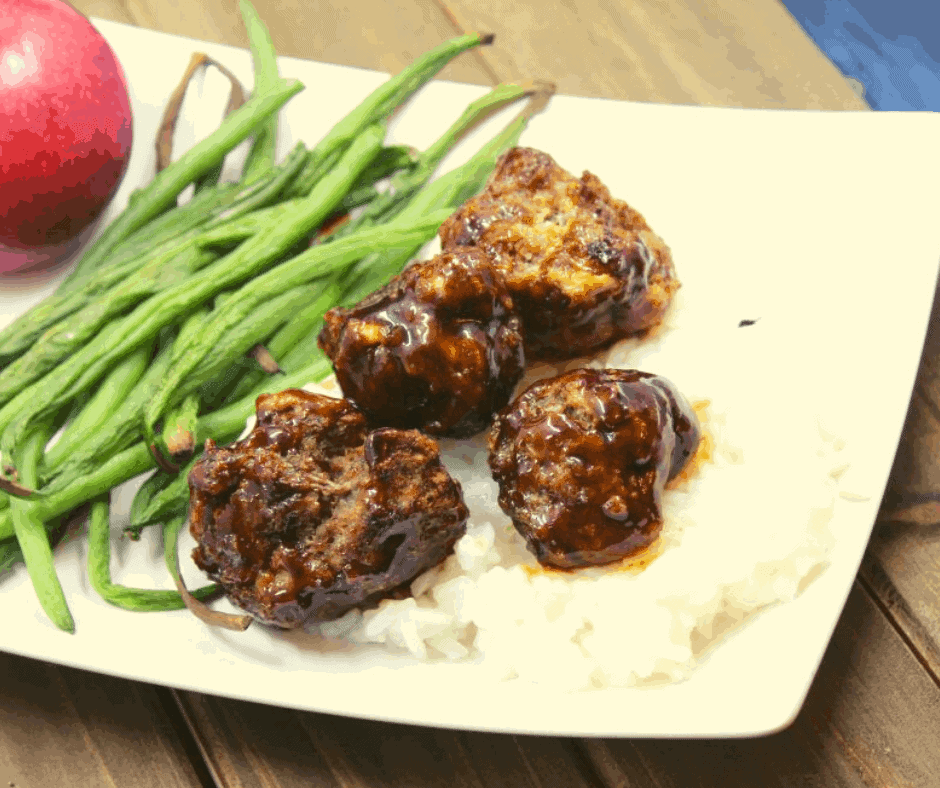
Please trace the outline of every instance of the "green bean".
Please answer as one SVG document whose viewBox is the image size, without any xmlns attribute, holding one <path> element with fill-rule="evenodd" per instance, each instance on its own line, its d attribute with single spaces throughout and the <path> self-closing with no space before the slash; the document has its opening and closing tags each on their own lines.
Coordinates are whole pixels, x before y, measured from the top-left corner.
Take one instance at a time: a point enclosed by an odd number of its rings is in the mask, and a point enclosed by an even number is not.
<svg viewBox="0 0 940 788">
<path fill-rule="evenodd" d="M 345 266 L 376 248 L 394 249 L 402 246 L 411 247 L 435 228 L 446 218 L 447 212 L 440 211 L 421 218 L 420 222 L 401 227 L 394 225 L 376 227 L 333 244 L 316 246 L 266 275 L 259 277 L 249 289 L 259 285 L 269 287 L 278 284 L 282 287 L 293 288 L 319 273 Z M 75 478 L 91 474 L 104 457 L 108 457 L 135 434 L 139 423 L 134 415 L 140 406 L 140 399 L 154 383 L 171 404 L 188 391 L 180 386 L 166 386 L 172 375 L 166 371 L 167 353 L 162 353 L 147 374 L 106 428 L 102 430 L 79 451 L 69 457 L 68 462 L 57 468 L 47 487 L 50 495 L 72 484 Z M 188 350 L 191 344 L 185 340 L 174 344 L 173 357 L 180 353 L 180 362 L 199 363 L 199 358 Z M 196 321 L 199 330 L 187 334 L 187 338 L 195 340 L 205 334 L 212 343 L 214 321 L 205 322 L 199 317 Z M 263 301 L 268 290 L 259 290 L 259 299 Z M 149 444 L 155 440 L 152 433 L 147 436 Z M 230 320 L 229 331 L 238 322 Z M 213 354 L 220 351 L 212 344 Z M 237 305 L 244 306 L 240 298 Z"/>
<path fill-rule="evenodd" d="M 99 298 L 116 284 L 124 281 L 141 266 L 146 258 L 173 241 L 180 243 L 198 233 L 198 229 L 222 212 L 240 205 L 252 210 L 275 199 L 286 184 L 280 181 L 286 169 L 290 178 L 295 177 L 297 164 L 303 165 L 306 154 L 302 149 L 292 153 L 279 170 L 246 184 L 223 184 L 158 217 L 119 243 L 96 268 L 92 276 L 66 279 L 55 293 L 0 331 L 0 360 L 6 363 L 26 351 L 46 328 L 77 311 L 91 300 Z"/>
<path fill-rule="evenodd" d="M 204 268 L 217 257 L 214 253 L 200 248 L 194 238 L 181 247 L 172 245 L 158 251 L 146 266 L 135 275 L 111 291 L 107 297 L 90 302 L 85 308 L 47 330 L 28 351 L 0 372 L 0 404 L 7 403 L 28 386 L 56 368 L 63 360 L 73 356 L 98 335 L 107 324 L 154 294 L 166 289 L 169 282 L 182 279 Z"/>
<path fill-rule="evenodd" d="M 231 220 L 282 201 L 283 195 L 303 167 L 307 155 L 303 143 L 297 143 L 280 166 L 259 176 L 264 184 L 263 188 L 259 189 L 249 196 L 226 209 L 219 211 L 206 222 L 205 227 L 211 229 Z"/>
<path fill-rule="evenodd" d="M 400 170 L 409 170 L 418 164 L 418 153 L 412 146 L 400 145 L 391 145 L 382 148 L 373 161 L 362 174 L 353 189 L 366 185 L 374 184 Z"/>
<path fill-rule="evenodd" d="M 33 348 L 43 335 L 68 319 L 75 320 L 74 315 L 91 304 L 107 298 L 108 292 L 119 285 L 127 285 L 129 275 L 144 267 L 155 259 L 160 258 L 171 260 L 176 259 L 171 252 L 195 237 L 196 233 L 190 232 L 182 237 L 169 239 L 151 244 L 142 253 L 118 266 L 104 270 L 93 280 L 89 280 L 83 288 L 65 294 L 60 290 L 24 314 L 7 328 L 14 330 L 3 338 L 10 340 L 4 346 L 2 357 L 4 361 L 3 367 Z"/>
<path fill-rule="evenodd" d="M 14 531 L 27 568 L 29 576 L 42 608 L 57 627 L 68 632 L 74 632 L 75 626 L 54 566 L 52 550 L 48 535 L 42 519 L 37 514 L 36 506 L 29 499 L 18 499 L 11 501 L 10 510 Z M 37 483 L 37 469 L 47 437 L 47 430 L 35 429 L 22 444 L 22 452 L 16 456 L 21 482 L 28 487 L 35 487 Z"/>
<path fill-rule="evenodd" d="M 130 525 L 124 529 L 124 534 L 135 541 L 140 538 L 140 533 L 143 527 L 157 522 L 157 518 L 151 516 L 150 512 L 156 506 L 155 501 L 167 487 L 177 480 L 180 474 L 173 474 L 158 470 L 146 478 L 135 494 L 131 504 L 129 515 Z"/>
<path fill-rule="evenodd" d="M 278 78 L 278 69 L 276 59 L 276 51 L 268 31 L 253 5 L 247 0 L 240 0 L 240 10 L 247 32 L 254 65 L 254 84 L 253 93 L 263 93 L 272 90 L 276 85 Z M 276 114 L 257 130 L 244 167 L 244 176 L 249 178 L 274 166 L 276 153 L 277 119 Z"/>
<path fill-rule="evenodd" d="M 15 564 L 23 561 L 23 556 L 18 544 L 15 540 L 8 540 L 0 543 L 0 575 L 2 575 L 11 569 Z"/>
<path fill-rule="evenodd" d="M 428 187 L 427 182 L 440 162 L 464 133 L 489 113 L 533 91 L 530 85 L 502 84 L 469 105 L 456 122 L 425 152 L 418 157 L 418 164 L 404 176 L 395 180 L 394 190 L 401 195 L 401 200 L 387 199 L 377 211 L 371 206 L 365 213 L 367 225 L 374 215 L 389 214 L 418 219 L 428 211 L 444 208 L 454 209 L 479 190 L 492 170 L 497 156 L 517 142 L 527 122 L 526 118 L 517 119 L 480 150 L 468 163 L 443 176 Z M 293 317 L 266 345 L 283 369 L 291 370 L 298 358 L 309 352 L 310 343 L 304 342 L 295 354 L 291 351 L 303 338 L 318 335 L 325 310 L 340 302 L 342 293 L 337 283 L 323 293 L 329 293 L 328 299 L 319 299 Z M 401 270 L 431 236 L 429 235 L 408 248 L 403 248 L 394 253 L 371 254 L 351 267 L 342 304 L 353 304 L 379 287 Z M 244 392 L 247 386 L 257 384 L 261 376 L 253 371 L 233 390 L 236 396 Z M 358 223 L 350 223 L 329 239 L 341 237 Z"/>
<path fill-rule="evenodd" d="M 163 532 L 164 560 L 168 572 L 176 582 L 182 585 L 178 563 L 178 542 L 180 533 L 187 522 L 187 518 L 184 514 L 169 519 L 164 525 Z"/>
<path fill-rule="evenodd" d="M 454 57 L 476 46 L 489 44 L 494 40 L 492 36 L 471 33 L 450 40 L 421 56 L 410 65 L 381 85 L 346 116 L 333 127 L 311 152 L 307 166 L 295 185 L 292 194 L 302 194 L 309 190 L 330 167 L 330 158 L 354 139 L 367 127 L 378 120 L 386 119 L 410 96 L 427 82 Z"/>
<path fill-rule="evenodd" d="M 292 199 L 258 209 L 250 213 L 234 217 L 206 229 L 198 236 L 197 243 L 201 248 L 207 249 L 239 243 L 263 230 L 272 223 L 277 222 L 290 215 L 300 203 L 300 199 Z"/>
<path fill-rule="evenodd" d="M 159 173 L 147 186 L 135 193 L 127 207 L 83 256 L 69 278 L 82 279 L 93 274 L 96 265 L 123 239 L 172 206 L 183 189 L 216 164 L 230 151 L 262 125 L 294 95 L 303 89 L 303 85 L 295 81 L 280 80 L 276 89 L 250 98 L 247 102 L 224 119 L 216 131 L 195 145 L 175 162 Z"/>
<path fill-rule="evenodd" d="M 258 304 L 257 308 L 244 315 L 243 319 L 232 325 L 224 335 L 217 339 L 209 356 L 176 390 L 175 396 L 193 394 L 198 389 L 217 380 L 219 387 L 225 387 L 225 374 L 232 365 L 237 363 L 252 348 L 261 343 L 285 321 L 288 315 L 296 313 L 313 297 L 309 286 L 297 286 Z M 205 326 L 211 324 L 211 315 L 198 335 L 191 338 L 198 342 L 210 331 Z M 215 312 L 226 308 L 222 303 Z M 134 425 L 139 427 L 140 422 L 138 417 Z M 190 351 L 182 351 L 183 355 L 188 355 Z"/>
<path fill-rule="evenodd" d="M 336 304 L 343 291 L 338 276 L 324 284 L 322 291 L 308 304 L 293 315 L 264 345 L 277 362 L 282 371 L 289 372 L 303 367 L 309 360 L 309 353 L 299 358 L 291 351 L 303 340 L 312 334 L 318 335 L 323 316 L 327 310 Z M 269 375 L 255 367 L 245 370 L 236 370 L 243 373 L 227 379 L 227 387 L 230 391 L 225 400 L 231 401 L 241 398 L 261 383 Z"/>
<path fill-rule="evenodd" d="M 99 462 L 132 444 L 140 429 L 140 412 L 169 368 L 174 353 L 170 347 L 161 351 L 138 384 L 121 398 L 120 404 L 116 406 L 95 432 L 85 435 L 83 442 L 75 446 L 66 454 L 48 453 L 45 459 L 42 478 L 50 491 L 55 491 L 75 478 L 90 472 Z M 264 336 L 275 330 L 285 315 L 297 310 L 311 296 L 300 287 L 282 297 L 265 304 L 242 325 L 237 326 L 224 344 L 239 343 L 246 349 L 256 342 L 252 334 Z M 208 305 L 191 314 L 184 323 L 175 342 L 184 344 L 192 338 L 201 334 L 209 313 Z M 195 382 L 177 391 L 178 409 L 189 399 L 188 410 L 198 409 L 199 397 L 191 397 L 191 390 L 196 388 Z M 165 426 L 163 431 L 165 444 L 172 428 Z M 185 420 L 194 419 L 195 413 L 190 412 Z M 220 365 L 216 365 L 212 372 L 217 372 Z M 247 331 L 248 339 L 242 338 Z"/>
<path fill-rule="evenodd" d="M 101 334 L 36 383 L 24 389 L 0 410 L 1 449 L 6 456 L 22 437 L 32 421 L 59 404 L 80 395 L 99 380 L 116 359 L 152 338 L 160 328 L 196 304 L 201 303 L 225 289 L 248 279 L 304 238 L 329 215 L 348 188 L 381 145 L 384 128 L 375 126 L 352 146 L 334 172 L 329 175 L 279 223 L 271 226 L 246 241 L 235 250 L 185 281 L 150 298 L 112 326 L 106 334 Z"/>
<path fill-rule="evenodd" d="M 391 188 L 373 201 L 361 215 L 329 237 L 329 241 L 381 221 L 387 221 L 398 214 L 410 198 L 426 185 L 443 159 L 463 136 L 467 132 L 492 112 L 532 92 L 532 86 L 505 83 L 497 86 L 489 92 L 469 105 L 461 115 L 435 143 L 418 156 L 417 164 L 411 169 L 392 179 Z"/>
<path fill-rule="evenodd" d="M 68 456 L 79 450 L 82 444 L 87 441 L 106 423 L 113 413 L 125 400 L 144 374 L 150 362 L 153 348 L 148 346 L 141 346 L 119 362 L 73 421 L 69 423 L 56 443 L 44 456 L 42 464 L 44 468 L 56 467 Z"/>
<path fill-rule="evenodd" d="M 158 522 L 165 522 L 166 518 L 185 514 L 189 499 L 188 475 L 198 460 L 198 456 L 194 456 L 178 473 L 174 474 L 159 471 L 151 476 L 141 485 L 133 500 L 129 516 L 130 522 L 125 532 L 133 539 L 139 538 L 140 533 L 143 528 Z"/>
<path fill-rule="evenodd" d="M 187 341 L 191 336 L 199 333 L 209 313 L 209 305 L 202 305 L 186 318 L 173 342 L 167 342 L 142 376 L 100 427 L 93 433 L 86 436 L 84 441 L 67 455 L 61 456 L 46 455 L 41 479 L 49 490 L 54 490 L 87 473 L 105 458 L 109 457 L 127 447 L 138 437 L 140 412 L 170 367 L 173 359 L 173 347 L 178 343 Z"/>
<path fill-rule="evenodd" d="M 89 519 L 88 534 L 88 573 L 90 582 L 93 588 L 106 602 L 126 610 L 141 612 L 165 611 L 182 609 L 186 606 L 178 592 L 167 590 L 133 588 L 113 583 L 110 568 L 110 539 L 109 506 L 107 500 L 97 500 L 92 505 Z M 206 598 L 218 592 L 219 587 L 213 584 L 191 592 L 198 598 Z"/>
<path fill-rule="evenodd" d="M 175 462 L 184 461 L 191 457 L 195 449 L 197 438 L 196 422 L 200 404 L 199 396 L 195 393 L 190 393 L 184 397 L 182 401 L 170 410 L 162 429 L 162 443 L 170 457 Z"/>
<path fill-rule="evenodd" d="M 53 492 L 37 494 L 31 503 L 39 520 L 49 521 L 72 510 L 86 502 L 105 494 L 111 489 L 156 467 L 153 456 L 147 444 L 140 442 L 96 465 L 92 471 Z M 300 387 L 312 381 L 321 380 L 330 373 L 330 363 L 322 353 L 317 353 L 307 365 L 293 373 L 268 378 L 241 399 L 219 410 L 201 417 L 198 422 L 199 433 L 221 444 L 231 441 L 243 431 L 248 416 L 253 413 L 256 398 L 262 394 Z M 0 541 L 13 537 L 13 526 L 10 512 L 0 510 Z"/>
<path fill-rule="evenodd" d="M 379 198 L 382 193 L 374 184 L 396 173 L 413 169 L 418 160 L 414 149 L 404 146 L 393 146 L 382 149 L 376 159 L 340 203 L 337 208 L 337 214 L 347 213 L 372 201 Z"/>
<path fill-rule="evenodd" d="M 153 426 L 163 413 L 171 398 L 188 377 L 196 372 L 200 366 L 210 363 L 209 354 L 218 360 L 224 356 L 215 341 L 229 332 L 252 311 L 285 290 L 303 285 L 322 272 L 322 266 L 317 262 L 324 258 L 324 251 L 337 248 L 355 235 L 341 241 L 315 246 L 273 270 L 259 276 L 234 294 L 232 300 L 214 315 L 206 325 L 203 336 L 190 343 L 182 356 L 174 359 L 173 367 L 164 378 L 161 388 L 145 408 L 144 418 L 145 436 L 151 438 Z M 391 254 L 402 247 L 410 248 L 434 232 L 451 212 L 446 210 L 428 214 L 418 223 L 382 225 L 378 234 L 383 250 Z M 336 257 L 332 261 L 337 267 L 349 264 L 359 258 L 350 256 L 341 264 Z"/>
</svg>

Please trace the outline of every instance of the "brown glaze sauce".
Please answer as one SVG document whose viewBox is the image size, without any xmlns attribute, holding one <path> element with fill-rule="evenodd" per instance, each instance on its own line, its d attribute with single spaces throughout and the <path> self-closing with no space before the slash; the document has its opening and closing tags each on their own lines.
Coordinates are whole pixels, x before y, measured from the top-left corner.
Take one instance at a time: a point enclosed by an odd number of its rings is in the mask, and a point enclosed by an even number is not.
<svg viewBox="0 0 940 788">
<path fill-rule="evenodd" d="M 548 154 L 528 148 L 514 148 L 501 157 L 485 190 L 462 206 L 442 227 L 439 234 L 445 251 L 469 246 L 485 251 L 508 288 L 525 327 L 525 344 L 527 360 L 570 358 L 588 354 L 622 337 L 639 335 L 660 322 L 679 286 L 669 248 L 649 227 L 642 215 L 621 200 L 615 199 L 597 177 L 587 172 L 578 179 L 557 165 Z"/>
<path fill-rule="evenodd" d="M 672 477 L 665 485 L 666 490 L 681 489 L 699 473 L 703 465 L 713 461 L 714 445 L 714 438 L 709 428 L 708 406 L 712 403 L 708 400 L 698 400 L 691 403 L 691 407 L 699 424 L 701 435 L 696 451 L 679 473 Z M 605 566 L 606 571 L 621 572 L 637 576 L 663 554 L 662 540 L 658 536 L 649 545 L 635 553 L 613 561 Z M 543 574 L 559 573 L 565 575 L 573 574 L 577 569 L 540 565 L 523 565 L 524 571 L 531 577 Z"/>
<path fill-rule="evenodd" d="M 653 544 L 662 527 L 662 496 L 667 482 L 679 474 L 699 448 L 701 431 L 694 411 L 669 382 L 658 376 L 633 370 L 582 369 L 533 384 L 495 418 L 490 433 L 490 467 L 499 486 L 499 503 L 541 564 L 564 569 L 608 563 L 639 554 Z"/>
<path fill-rule="evenodd" d="M 681 470 L 667 482 L 666 489 L 674 489 L 682 487 L 699 473 L 702 465 L 713 461 L 715 446 L 715 439 L 709 427 L 709 418 L 708 409 L 711 404 L 710 400 L 697 400 L 691 403 L 691 408 L 698 422 L 700 429 L 700 439 L 696 451 Z"/>
<path fill-rule="evenodd" d="M 256 426 L 246 439 L 224 447 L 216 447 L 211 440 L 190 475 L 190 530 L 198 544 L 192 555 L 196 564 L 221 585 L 232 602 L 267 623 L 287 628 L 337 618 L 348 610 L 396 593 L 401 586 L 445 559 L 464 530 L 468 514 L 458 483 L 444 470 L 436 441 L 414 430 L 370 429 L 365 417 L 351 402 L 295 390 L 258 397 Z"/>
<path fill-rule="evenodd" d="M 488 259 L 480 250 L 462 249 L 411 266 L 389 284 L 350 309 L 333 309 L 327 313 L 319 344 L 332 361 L 343 393 L 378 424 L 423 430 L 429 434 L 465 437 L 485 429 L 493 412 L 505 406 L 521 376 L 524 362 L 521 324 L 506 289 L 492 271 Z"/>
</svg>

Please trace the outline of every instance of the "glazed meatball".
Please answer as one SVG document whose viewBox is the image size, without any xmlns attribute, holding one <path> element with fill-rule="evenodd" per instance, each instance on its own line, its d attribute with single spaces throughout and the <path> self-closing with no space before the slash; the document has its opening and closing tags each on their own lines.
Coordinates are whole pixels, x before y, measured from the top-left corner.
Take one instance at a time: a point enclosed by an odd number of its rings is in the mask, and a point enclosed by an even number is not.
<svg viewBox="0 0 940 788">
<path fill-rule="evenodd" d="M 665 378 L 634 370 L 582 369 L 533 384 L 495 418 L 489 436 L 489 464 L 499 487 L 499 502 L 540 563 L 547 566 L 569 568 L 608 563 L 641 551 L 652 543 L 663 526 L 661 500 L 665 484 L 681 471 L 698 447 L 700 427 L 689 405 Z"/>
<path fill-rule="evenodd" d="M 424 571 L 443 561 L 464 531 L 468 514 L 459 486 L 442 466 L 436 441 L 416 431 L 388 429 L 369 430 L 364 415 L 349 402 L 293 389 L 257 398 L 257 424 L 247 438 L 226 447 L 216 447 L 210 440 L 190 475 L 190 530 L 198 544 L 192 555 L 197 565 L 222 585 L 230 601 L 263 622 L 285 628 L 337 618 L 351 608 L 375 602 L 390 595 Z"/>
<path fill-rule="evenodd" d="M 417 428 L 434 435 L 465 437 L 486 429 L 494 412 L 507 404 L 524 368 L 523 347 L 520 322 L 506 289 L 494 275 L 484 254 L 478 250 L 458 250 L 409 267 L 389 284 L 350 309 L 335 308 L 327 312 L 319 344 L 332 361 L 343 394 L 379 424 L 407 428 Z"/>
<path fill-rule="evenodd" d="M 579 180 L 558 166 L 549 155 L 532 149 L 514 148 L 502 156 L 485 190 L 462 206 L 441 228 L 440 237 L 445 251 L 468 246 L 485 250 L 506 282 L 525 327 L 526 359 L 562 359 L 587 354 L 623 337 L 640 334 L 660 322 L 679 285 L 669 248 L 649 227 L 643 217 L 623 201 L 615 199 L 597 177 L 585 171 Z"/>
</svg>

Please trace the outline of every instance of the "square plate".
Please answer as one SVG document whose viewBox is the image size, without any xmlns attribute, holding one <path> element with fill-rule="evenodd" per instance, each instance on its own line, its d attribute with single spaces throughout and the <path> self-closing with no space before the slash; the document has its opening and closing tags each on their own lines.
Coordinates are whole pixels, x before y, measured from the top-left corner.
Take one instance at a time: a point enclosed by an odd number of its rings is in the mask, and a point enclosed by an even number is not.
<svg viewBox="0 0 940 788">
<path fill-rule="evenodd" d="M 85 544 L 76 539 L 58 551 L 57 565 L 77 623 L 76 635 L 60 633 L 42 616 L 23 568 L 3 580 L 0 648 L 15 653 L 133 679 L 296 708 L 410 723 L 491 731 L 604 736 L 739 736 L 771 732 L 791 722 L 802 703 L 857 572 L 890 470 L 919 361 L 940 258 L 940 158 L 936 151 L 940 122 L 935 114 L 793 112 L 651 105 L 556 96 L 526 131 L 521 143 L 547 151 L 571 173 L 588 169 L 640 210 L 671 246 L 705 353 L 734 366 L 743 340 L 770 361 L 754 370 L 751 381 L 773 420 L 795 398 L 809 404 L 850 446 L 854 489 L 863 500 L 837 511 L 829 566 L 796 601 L 764 610 L 727 638 L 685 682 L 645 689 L 610 689 L 573 693 L 511 682 L 496 683 L 472 664 L 421 664 L 365 647 L 341 646 L 254 627 L 243 635 L 208 630 L 185 612 L 137 616 L 110 607 L 97 598 L 84 577 Z M 206 51 L 251 84 L 250 56 L 244 51 L 96 20 L 124 66 L 132 96 L 135 140 L 129 170 L 108 218 L 124 205 L 131 190 L 153 176 L 153 136 L 163 107 L 194 50 Z M 299 139 L 314 142 L 385 77 L 379 73 L 285 58 L 281 70 L 309 86 L 282 113 L 281 153 Z M 393 139 L 422 147 L 437 137 L 482 88 L 437 81 L 424 90 L 393 125 Z M 225 99 L 225 85 L 208 79 L 188 101 L 181 143 L 212 130 Z M 165 577 L 159 552 L 145 546 L 115 546 L 115 581 L 130 584 Z M 0 280 L 0 326 L 52 291 L 59 276 L 41 280 Z M 473 137 L 445 163 L 445 169 L 466 159 L 476 147 Z M 757 318 L 760 332 L 740 341 L 739 320 Z M 783 472 L 774 489 L 785 497 L 788 480 Z"/>
</svg>

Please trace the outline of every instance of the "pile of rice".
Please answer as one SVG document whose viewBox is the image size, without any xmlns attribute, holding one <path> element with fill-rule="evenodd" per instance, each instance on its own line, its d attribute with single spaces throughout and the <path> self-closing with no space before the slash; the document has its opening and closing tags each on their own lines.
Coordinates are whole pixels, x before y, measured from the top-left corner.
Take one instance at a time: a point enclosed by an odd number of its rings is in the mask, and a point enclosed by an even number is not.
<svg viewBox="0 0 940 788">
<path fill-rule="evenodd" d="M 691 477 L 665 492 L 664 529 L 649 554 L 623 564 L 561 573 L 540 567 L 497 503 L 497 487 L 488 470 L 485 435 L 466 441 L 442 441 L 445 465 L 461 483 L 470 515 L 466 535 L 458 541 L 454 553 L 440 566 L 414 580 L 411 599 L 382 601 L 377 608 L 353 612 L 319 627 L 321 636 L 361 644 L 384 644 L 390 651 L 428 660 L 472 660 L 500 679 L 515 679 L 574 690 L 681 680 L 686 677 L 706 650 L 751 613 L 772 603 L 793 599 L 824 566 L 833 540 L 828 528 L 838 494 L 837 478 L 846 465 L 840 441 L 820 429 L 813 414 L 795 409 L 775 419 L 742 379 L 713 363 L 694 363 L 695 352 L 664 340 L 672 331 L 664 330 L 650 343 L 623 342 L 598 359 L 530 369 L 526 382 L 578 366 L 613 366 L 646 369 L 669 378 L 699 410 L 708 446 Z M 333 379 L 311 389 L 340 397 Z"/>
</svg>

